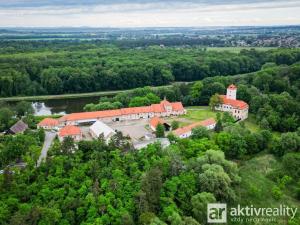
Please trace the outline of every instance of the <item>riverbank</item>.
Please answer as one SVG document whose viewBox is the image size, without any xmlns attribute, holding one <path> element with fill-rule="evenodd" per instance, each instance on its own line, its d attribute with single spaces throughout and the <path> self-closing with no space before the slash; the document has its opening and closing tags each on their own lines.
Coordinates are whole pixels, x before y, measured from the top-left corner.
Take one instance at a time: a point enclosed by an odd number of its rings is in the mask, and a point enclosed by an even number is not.
<svg viewBox="0 0 300 225">
<path fill-rule="evenodd" d="M 52 95 L 31 96 L 24 96 L 8 97 L 0 98 L 0 101 L 10 102 L 19 101 L 38 101 L 60 99 L 67 99 L 89 97 L 95 97 L 100 96 L 98 97 L 105 96 L 112 96 L 118 94 L 118 93 L 127 91 L 129 90 L 119 90 L 115 91 L 110 91 L 94 92 L 86 93 L 72 94 Z"/>
<path fill-rule="evenodd" d="M 1 101 L 6 102 L 25 101 L 41 101 L 46 100 L 65 99 L 83 98 L 88 97 L 94 97 L 113 96 L 118 94 L 119 93 L 134 90 L 135 88 L 133 89 L 120 90 L 110 91 L 93 92 L 85 93 L 70 94 L 52 95 L 30 96 L 22 96 L 10 97 L 6 97 L 0 98 L 0 103 Z M 165 85 L 163 86 L 152 87 L 150 88 L 155 89 L 163 87 L 171 87 L 171 85 Z M 178 83 L 182 83 L 180 82 L 175 82 Z"/>
</svg>

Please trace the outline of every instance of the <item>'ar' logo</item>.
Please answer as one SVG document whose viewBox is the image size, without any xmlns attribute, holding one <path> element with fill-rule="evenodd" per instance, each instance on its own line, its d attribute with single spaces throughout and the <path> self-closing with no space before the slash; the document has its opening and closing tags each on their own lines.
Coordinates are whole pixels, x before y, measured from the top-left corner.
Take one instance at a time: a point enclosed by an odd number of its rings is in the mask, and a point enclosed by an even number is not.
<svg viewBox="0 0 300 225">
<path fill-rule="evenodd" d="M 223 203 L 218 203 L 210 204 L 210 202 L 207 206 L 207 222 L 210 223 L 226 223 L 227 221 L 227 205 Z"/>
</svg>

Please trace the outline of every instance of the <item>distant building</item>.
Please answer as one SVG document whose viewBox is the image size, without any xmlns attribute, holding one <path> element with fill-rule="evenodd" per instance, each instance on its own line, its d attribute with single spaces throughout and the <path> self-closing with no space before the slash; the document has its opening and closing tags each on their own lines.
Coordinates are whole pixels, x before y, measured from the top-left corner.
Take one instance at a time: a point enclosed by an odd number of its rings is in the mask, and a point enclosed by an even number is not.
<svg viewBox="0 0 300 225">
<path fill-rule="evenodd" d="M 156 126 L 157 128 L 158 124 L 162 124 L 165 128 L 166 131 L 169 131 L 171 126 L 167 123 L 161 118 L 157 117 L 154 117 L 150 119 L 149 124 L 150 128 L 154 131 L 156 131 Z"/>
<path fill-rule="evenodd" d="M 60 126 L 69 125 L 77 125 L 83 123 L 91 122 L 95 122 L 98 120 L 105 122 L 123 121 L 143 119 L 151 118 L 156 117 L 164 117 L 180 115 L 187 113 L 181 102 L 177 102 L 171 103 L 166 100 L 162 100 L 159 104 L 153 104 L 149 106 L 138 107 L 124 108 L 120 109 L 90 112 L 74 113 L 65 115 L 59 119 Z"/>
<path fill-rule="evenodd" d="M 58 137 L 61 142 L 65 139 L 63 138 L 69 137 L 73 138 L 74 141 L 78 141 L 82 140 L 82 133 L 80 128 L 76 126 L 70 125 L 68 125 L 60 129 L 58 133 Z"/>
<path fill-rule="evenodd" d="M 8 131 L 7 133 L 11 134 L 15 134 L 22 133 L 26 130 L 28 129 L 28 125 L 21 120 L 20 120 L 12 126 Z"/>
<path fill-rule="evenodd" d="M 178 137 L 181 138 L 187 138 L 191 136 L 192 134 L 192 129 L 202 126 L 208 128 L 206 129 L 211 130 L 215 128 L 216 124 L 216 122 L 214 118 L 209 118 L 209 119 L 202 121 L 194 123 L 184 127 L 179 128 L 173 131 L 173 134 Z"/>
<path fill-rule="evenodd" d="M 57 119 L 50 118 L 47 118 L 43 119 L 39 124 L 38 122 L 37 128 L 42 128 L 48 130 L 54 129 L 58 129 L 59 123 Z"/>
<path fill-rule="evenodd" d="M 231 84 L 227 89 L 227 91 L 226 95 L 220 95 L 222 103 L 214 108 L 217 110 L 231 113 L 233 117 L 234 117 L 239 120 L 244 120 L 248 118 L 248 114 L 249 106 L 246 102 L 240 100 L 236 100 L 237 91 L 237 87 L 235 85 Z"/>
<path fill-rule="evenodd" d="M 116 133 L 112 128 L 108 126 L 104 123 L 98 120 L 91 126 L 90 125 L 89 131 L 92 137 L 96 139 L 100 137 L 100 135 L 103 135 L 104 139 L 108 142 L 112 136 Z"/>
</svg>

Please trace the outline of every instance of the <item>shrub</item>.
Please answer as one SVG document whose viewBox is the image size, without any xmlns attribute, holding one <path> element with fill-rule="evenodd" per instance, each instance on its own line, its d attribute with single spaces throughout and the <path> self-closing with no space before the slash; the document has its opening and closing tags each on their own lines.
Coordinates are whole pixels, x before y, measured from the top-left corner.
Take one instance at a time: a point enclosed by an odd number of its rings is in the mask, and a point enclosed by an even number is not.
<svg viewBox="0 0 300 225">
<path fill-rule="evenodd" d="M 272 189 L 272 193 L 273 197 L 277 200 L 281 199 L 281 198 L 283 194 L 281 190 L 278 186 L 274 186 Z"/>
</svg>

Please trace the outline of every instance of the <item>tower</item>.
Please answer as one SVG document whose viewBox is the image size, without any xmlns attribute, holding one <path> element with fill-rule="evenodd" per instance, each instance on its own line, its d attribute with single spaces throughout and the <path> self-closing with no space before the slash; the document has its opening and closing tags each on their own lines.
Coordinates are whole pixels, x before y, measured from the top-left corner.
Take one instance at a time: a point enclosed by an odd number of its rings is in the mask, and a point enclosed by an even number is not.
<svg viewBox="0 0 300 225">
<path fill-rule="evenodd" d="M 167 113 L 171 113 L 172 111 L 172 105 L 168 100 L 167 102 L 166 98 L 165 96 L 163 101 L 161 101 L 161 103 L 167 112 Z"/>
<path fill-rule="evenodd" d="M 231 99 L 236 100 L 237 87 L 235 85 L 231 84 L 229 87 L 228 85 L 226 97 L 227 99 Z"/>
</svg>

